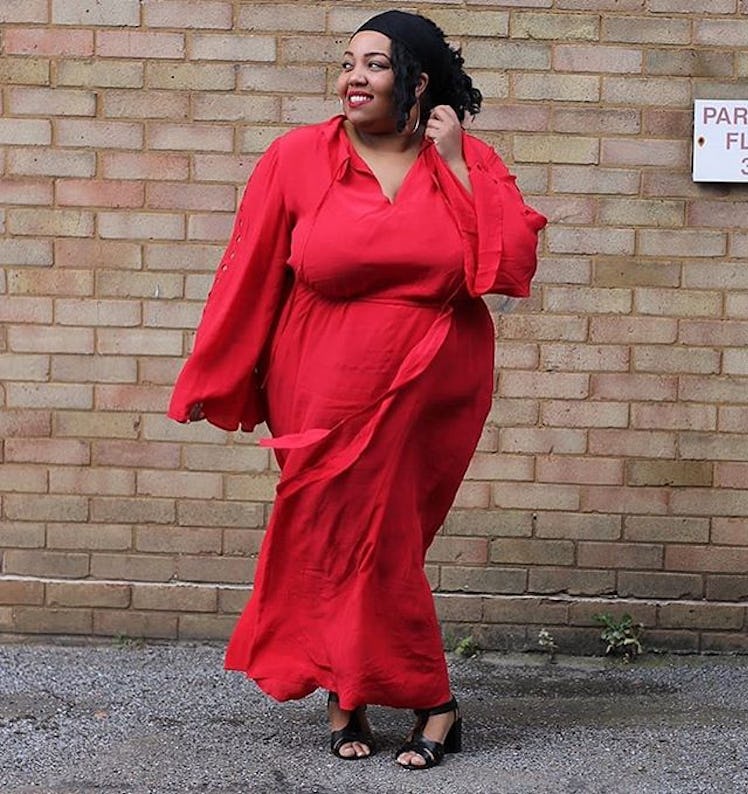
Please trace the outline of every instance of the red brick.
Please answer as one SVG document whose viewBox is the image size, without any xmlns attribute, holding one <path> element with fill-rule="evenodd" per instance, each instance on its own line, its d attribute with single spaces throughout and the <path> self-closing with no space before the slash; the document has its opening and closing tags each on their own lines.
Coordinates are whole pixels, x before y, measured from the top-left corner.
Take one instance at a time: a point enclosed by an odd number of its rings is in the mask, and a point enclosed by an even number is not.
<svg viewBox="0 0 748 794">
<path fill-rule="evenodd" d="M 647 629 L 656 625 L 657 608 L 655 604 L 649 603 L 632 599 L 628 600 L 620 598 L 614 600 L 604 599 L 591 599 L 570 604 L 569 609 L 569 625 L 600 625 L 593 617 L 598 614 L 607 614 L 616 620 L 620 620 L 624 614 L 631 614 L 634 623 L 642 623 Z"/>
<path fill-rule="evenodd" d="M 723 488 L 745 488 L 746 483 L 748 483 L 748 463 L 733 463 L 725 462 L 715 464 L 715 472 L 714 485 Z"/>
<path fill-rule="evenodd" d="M 538 482 L 559 483 L 586 483 L 606 485 L 623 484 L 624 461 L 597 457 L 581 458 L 566 455 L 545 457 L 538 458 L 536 466 L 536 477 Z"/>
<path fill-rule="evenodd" d="M 49 471 L 49 489 L 51 493 L 61 493 L 128 496 L 135 493 L 135 472 L 119 469 L 109 469 L 60 467 Z"/>
<path fill-rule="evenodd" d="M 0 548 L 42 548 L 45 544 L 45 527 L 43 523 L 34 523 L 26 521 L 20 521 L 16 522 L 5 520 L 0 525 Z"/>
<path fill-rule="evenodd" d="M 676 140 L 639 139 L 609 138 L 601 141 L 600 163 L 604 166 L 614 167 L 625 166 L 658 166 L 662 168 L 687 168 L 689 151 L 688 147 L 684 142 Z"/>
<path fill-rule="evenodd" d="M 177 444 L 146 442 L 148 441 L 105 439 L 95 442 L 92 449 L 92 461 L 95 465 L 135 467 L 142 468 L 146 467 L 153 468 L 175 469 L 179 467 L 180 455 L 180 448 Z"/>
<path fill-rule="evenodd" d="M 256 561 L 243 557 L 194 556 L 184 555 L 179 557 L 178 564 L 178 578 L 183 581 L 226 583 L 247 583 L 251 581 L 255 571 Z"/>
<path fill-rule="evenodd" d="M 137 584 L 132 586 L 132 608 L 140 610 L 151 610 L 181 612 L 215 612 L 217 608 L 217 599 L 218 591 L 215 587 L 190 586 L 178 584 L 156 585 Z"/>
<path fill-rule="evenodd" d="M 642 71 L 642 50 L 619 47 L 609 47 L 597 45 L 572 45 L 560 44 L 554 49 L 553 64 L 554 68 L 560 71 L 604 73 L 610 72 L 631 74 Z"/>
<path fill-rule="evenodd" d="M 30 146 L 26 148 L 16 148 L 9 151 L 6 171 L 12 175 L 28 175 L 49 177 L 62 176 L 92 177 L 96 169 L 96 155 L 92 152 L 85 152 L 47 149 L 41 151 L 38 146 Z M 37 129 L 37 123 L 23 120 L 22 125 L 32 125 L 31 131 L 23 126 L 23 135 L 27 138 L 30 131 L 38 141 L 47 138 L 42 128 Z M 14 142 L 14 129 L 9 130 L 0 123 L 0 141 Z"/>
<path fill-rule="evenodd" d="M 207 185 L 203 184 L 187 185 L 180 183 L 171 183 L 159 182 L 149 184 L 147 190 L 147 206 L 154 209 L 214 210 L 234 211 L 235 205 L 235 191 L 233 187 L 222 185 Z"/>
<path fill-rule="evenodd" d="M 49 266 L 53 265 L 52 245 L 50 241 L 44 240 L 33 241 L 26 239 L 10 239 L 0 241 L 0 256 L 5 265 L 24 266 L 30 265 L 35 266 Z M 8 311 L 3 308 L 3 312 Z"/>
<path fill-rule="evenodd" d="M 701 632 L 701 638 L 700 651 L 703 653 L 712 653 L 730 654 L 745 653 L 748 649 L 748 635 L 744 632 L 721 633 L 709 632 Z"/>
<path fill-rule="evenodd" d="M 51 377 L 53 381 L 77 383 L 131 383 L 137 380 L 137 363 L 135 359 L 95 356 L 55 355 L 52 360 L 52 370 Z M 118 423 L 121 428 L 121 424 L 116 418 L 111 428 L 112 435 L 118 435 Z"/>
<path fill-rule="evenodd" d="M 738 546 L 748 546 L 748 519 L 744 518 L 722 518 L 716 517 L 712 519 L 712 525 L 711 542 L 714 544 Z"/>
<path fill-rule="evenodd" d="M 57 203 L 62 206 L 111 207 L 143 207 L 145 192 L 143 184 L 121 181 L 93 180 L 57 180 L 56 185 Z"/>
<path fill-rule="evenodd" d="M 685 543 L 704 543 L 708 541 L 709 535 L 709 519 L 697 518 L 683 518 L 668 516 L 624 516 L 624 538 L 629 541 L 646 542 Z"/>
<path fill-rule="evenodd" d="M 717 420 L 717 406 L 696 404 L 660 403 L 658 404 L 641 404 L 632 406 L 631 425 L 635 428 L 667 430 L 716 430 Z"/>
<path fill-rule="evenodd" d="M 469 510 L 453 509 L 446 518 L 444 525 L 444 534 L 455 535 L 480 536 L 530 536 L 532 532 L 532 514 L 526 511 L 490 510 L 479 509 L 475 510 Z"/>
<path fill-rule="evenodd" d="M 445 621 L 474 622 L 480 621 L 483 608 L 481 597 L 469 594 L 445 593 L 433 595 L 438 619 L 443 622 Z"/>
<path fill-rule="evenodd" d="M 163 411 L 168 403 L 168 393 L 164 387 L 141 385 L 101 385 L 96 387 L 96 401 L 97 409 L 111 410 L 144 411 Z"/>
<path fill-rule="evenodd" d="M 742 573 L 733 575 L 707 575 L 706 580 L 707 584 L 706 589 L 706 595 L 707 599 L 715 601 L 743 601 L 748 599 L 748 578 Z"/>
<path fill-rule="evenodd" d="M 641 130 L 641 112 L 633 108 L 602 108 L 586 106 L 582 107 L 563 107 L 553 108 L 552 129 L 558 132 L 606 135 L 635 134 Z M 560 166 L 553 169 L 554 173 L 564 174 L 563 181 L 566 186 L 562 192 L 576 192 L 571 187 L 575 170 L 584 178 L 580 188 L 582 192 L 601 193 L 616 192 L 634 194 L 639 192 L 640 175 L 634 171 L 612 171 L 593 167 Z M 590 179 L 603 188 L 599 190 L 592 189 L 587 185 Z M 615 183 L 621 190 L 613 187 Z"/>
<path fill-rule="evenodd" d="M 52 495 L 39 493 L 32 500 L 25 496 L 7 495 L 4 500 L 5 517 L 22 521 L 66 521 L 85 522 L 88 517 L 88 501 L 85 497 L 61 495 Z"/>
<path fill-rule="evenodd" d="M 182 639 L 227 640 L 235 627 L 236 620 L 233 616 L 213 615 L 196 615 L 184 614 L 179 616 L 178 637 Z"/>
<path fill-rule="evenodd" d="M 125 584 L 119 584 L 88 582 L 51 582 L 46 585 L 46 602 L 49 607 L 97 607 L 126 608 L 130 606 L 130 586 Z"/>
<path fill-rule="evenodd" d="M 135 531 L 135 548 L 139 551 L 165 553 L 188 553 L 192 554 L 211 553 L 220 553 L 222 546 L 222 534 L 219 528 L 179 528 L 160 526 L 139 526 Z"/>
<path fill-rule="evenodd" d="M 748 489 L 738 490 L 724 490 L 704 488 L 684 488 L 676 489 L 672 495 L 671 502 L 671 509 L 674 514 L 724 516 L 748 515 Z"/>
<path fill-rule="evenodd" d="M 50 366 L 48 356 L 40 355 L 16 355 L 0 354 L 0 378 L 5 381 L 13 380 L 34 381 L 45 381 L 49 379 Z"/>
<path fill-rule="evenodd" d="M 96 54 L 103 57 L 179 59 L 183 58 L 185 53 L 184 44 L 185 34 L 177 32 L 135 31 L 116 31 L 98 30 L 96 37 Z"/>
<path fill-rule="evenodd" d="M 710 346 L 748 346 L 748 323 L 742 322 L 734 322 L 723 320 L 692 320 L 684 319 L 679 324 L 679 341 L 687 345 Z"/>
<path fill-rule="evenodd" d="M 485 601 L 483 617 L 485 621 L 497 623 L 546 624 L 565 624 L 568 619 L 568 604 L 561 600 L 548 599 L 535 597 L 489 599 Z"/>
<path fill-rule="evenodd" d="M 95 239 L 68 239 L 55 241 L 55 265 L 62 268 L 76 268 L 81 266 L 92 269 L 104 266 L 130 270 L 139 269 L 142 264 L 140 247 L 134 243 L 106 241 Z"/>
<path fill-rule="evenodd" d="M 491 544 L 490 558 L 492 563 L 511 564 L 550 565 L 574 565 L 574 544 L 567 540 L 556 540 L 513 538 L 494 540 Z"/>
<path fill-rule="evenodd" d="M 175 569 L 175 562 L 174 557 L 144 554 L 102 553 L 95 552 L 91 556 L 91 577 L 98 579 L 137 581 L 169 581 L 174 577 Z"/>
<path fill-rule="evenodd" d="M 581 498 L 581 509 L 585 512 L 619 512 L 623 514 L 665 514 L 668 509 L 669 494 L 666 488 L 654 488 L 615 486 L 597 486 L 591 485 L 582 487 Z"/>
<path fill-rule="evenodd" d="M 500 450 L 504 452 L 573 454 L 584 453 L 586 449 L 586 434 L 581 430 L 571 430 L 564 428 L 552 428 L 519 427 L 500 430 Z"/>
<path fill-rule="evenodd" d="M 46 30 L 38 28 L 9 28 L 4 31 L 4 49 L 7 54 L 63 56 L 93 56 L 93 48 L 94 36 L 92 30 Z"/>
<path fill-rule="evenodd" d="M 579 570 L 571 568 L 534 567 L 529 570 L 529 578 L 528 591 L 532 593 L 555 594 L 565 593 L 569 595 L 591 596 L 611 594 L 616 592 L 616 575 L 614 571 L 602 570 Z"/>
<path fill-rule="evenodd" d="M 46 0 L 5 0 L 2 9 L 0 9 L 0 22 L 7 23 L 45 23 L 49 21 L 48 4 Z"/>
<path fill-rule="evenodd" d="M 123 26 L 138 26 L 140 18 L 140 0 L 56 0 L 52 4 L 52 22 L 60 25 Z"/>
<path fill-rule="evenodd" d="M 28 550 L 11 550 L 4 551 L 3 568 L 4 573 L 43 577 L 66 578 L 85 578 L 89 572 L 89 555 L 84 553 L 74 553 Z"/>
<path fill-rule="evenodd" d="M 27 204 L 32 205 L 44 205 L 52 203 L 53 193 L 53 185 L 51 181 L 38 179 L 4 179 L 0 184 L 0 201 L 7 205 Z"/>
<path fill-rule="evenodd" d="M 35 439 L 8 439 L 5 443 L 6 461 L 32 463 L 61 463 L 81 466 L 90 463 L 90 449 L 88 444 L 80 440 L 46 439 L 33 438 Z"/>
<path fill-rule="evenodd" d="M 147 148 L 159 150 L 180 150 L 219 151 L 229 152 L 233 150 L 233 132 L 230 128 L 207 124 L 200 124 L 154 123 L 149 126 L 147 144 Z"/>
<path fill-rule="evenodd" d="M 41 605 L 44 601 L 44 585 L 42 582 L 33 580 L 25 581 L 21 579 L 14 580 L 6 579 L 0 579 L 0 604 L 7 605 L 19 605 L 23 604 L 34 605 Z"/>
<path fill-rule="evenodd" d="M 47 547 L 51 549 L 63 549 L 92 551 L 97 550 L 128 550 L 131 546 L 132 531 L 130 526 L 125 524 L 97 524 L 88 522 L 84 524 L 78 523 L 67 524 L 59 523 L 49 523 L 47 529 Z"/>
<path fill-rule="evenodd" d="M 19 465 L 5 462 L 0 469 L 0 492 L 7 493 L 15 492 L 26 493 L 35 493 L 47 491 L 47 479 L 45 470 L 41 467 Z"/>
<path fill-rule="evenodd" d="M 142 153 L 134 152 L 104 152 L 100 155 L 105 178 L 113 180 L 163 180 L 186 179 L 189 171 L 189 159 L 187 155 L 177 154 L 166 154 L 146 152 Z M 110 246 L 119 245 L 110 242 Z"/>
<path fill-rule="evenodd" d="M 8 279 L 8 292 L 20 295 L 38 295 L 72 297 L 77 296 L 90 296 L 93 292 L 93 274 L 83 270 L 62 270 L 34 268 L 7 271 Z M 48 339 L 53 336 L 53 329 L 26 326 L 24 336 Z M 72 352 L 85 353 L 90 352 L 88 344 L 79 343 L 73 350 L 59 349 L 55 347 L 47 347 L 40 352 Z M 61 336 L 82 338 L 92 332 L 84 330 L 74 331 L 66 329 L 61 331 Z M 22 349 L 30 349 L 34 346 L 27 342 Z"/>
<path fill-rule="evenodd" d="M 29 438 L 34 437 L 45 437 L 51 435 L 51 412 L 36 410 L 10 410 L 6 408 L 0 414 L 0 437 L 7 439 L 13 437 Z"/>
<path fill-rule="evenodd" d="M 223 537 L 222 552 L 226 555 L 257 556 L 259 552 L 264 536 L 264 532 L 260 530 L 232 529 L 227 529 L 223 531 Z"/>
<path fill-rule="evenodd" d="M 456 563 L 468 565 L 486 563 L 488 558 L 488 542 L 484 539 L 437 536 L 429 549 L 427 557 L 429 562 Z"/>
<path fill-rule="evenodd" d="M 675 628 L 723 630 L 728 629 L 734 630 L 743 628 L 745 611 L 744 606 L 720 604 L 662 604 L 658 610 L 658 626 L 665 628 Z"/>
<path fill-rule="evenodd" d="M 93 634 L 126 638 L 146 638 L 177 639 L 177 617 L 166 612 L 161 613 L 125 611 L 121 610 L 105 609 L 107 610 L 94 610 L 93 617 Z"/>
<path fill-rule="evenodd" d="M 171 524 L 175 521 L 176 511 L 174 501 L 170 499 L 157 499 L 106 497 L 94 497 L 91 501 L 91 519 L 95 521 L 119 523 L 125 521 L 133 523 L 147 522 L 152 523 Z"/>
<path fill-rule="evenodd" d="M 696 574 L 679 574 L 655 572 L 627 571 L 619 571 L 618 576 L 617 594 L 622 597 L 668 599 L 699 599 L 703 597 L 703 576 Z"/>
<path fill-rule="evenodd" d="M 22 633 L 60 635 L 87 635 L 91 633 L 92 623 L 91 609 L 69 609 L 29 606 L 18 606 L 13 611 L 13 630 Z"/>
<path fill-rule="evenodd" d="M 232 22 L 232 7 L 230 3 L 217 0 L 203 0 L 199 3 L 195 3 L 188 0 L 143 0 L 144 23 L 148 27 L 171 27 L 179 29 L 183 28 L 230 29 Z"/>
<path fill-rule="evenodd" d="M 244 587 L 218 587 L 219 612 L 236 614 L 242 612 L 245 606 L 251 593 Z"/>
<path fill-rule="evenodd" d="M 538 538 L 553 538 L 599 540 L 618 540 L 621 536 L 621 516 L 612 514 L 608 515 L 595 513 L 589 514 L 574 512 L 563 512 L 541 511 L 534 515 L 533 519 L 534 533 Z"/>
<path fill-rule="evenodd" d="M 748 547 L 717 547 L 690 545 L 668 545 L 665 550 L 665 568 L 674 571 L 689 571 L 697 573 L 711 573 L 744 574 L 748 567 Z"/>
</svg>

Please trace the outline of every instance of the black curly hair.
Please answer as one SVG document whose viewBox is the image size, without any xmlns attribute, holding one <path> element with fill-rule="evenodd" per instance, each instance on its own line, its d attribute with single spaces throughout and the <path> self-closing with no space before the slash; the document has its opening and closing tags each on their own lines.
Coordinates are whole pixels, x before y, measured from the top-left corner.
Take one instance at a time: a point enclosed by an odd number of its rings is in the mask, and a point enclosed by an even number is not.
<svg viewBox="0 0 748 794">
<path fill-rule="evenodd" d="M 446 42 L 444 33 L 433 21 L 423 17 L 424 22 L 428 23 L 443 44 L 444 50 L 443 67 L 438 74 L 429 74 L 429 81 L 426 89 L 420 100 L 420 108 L 421 124 L 425 125 L 432 109 L 437 105 L 444 104 L 451 106 L 462 123 L 467 113 L 474 117 L 481 110 L 482 96 L 480 90 L 473 86 L 472 78 L 463 70 L 464 60 L 459 51 Z M 394 39 L 391 42 L 391 62 L 394 74 L 393 100 L 395 108 L 397 132 L 401 132 L 406 126 L 411 109 L 416 103 L 415 91 L 419 76 L 424 70 L 418 60 L 404 44 Z"/>
</svg>

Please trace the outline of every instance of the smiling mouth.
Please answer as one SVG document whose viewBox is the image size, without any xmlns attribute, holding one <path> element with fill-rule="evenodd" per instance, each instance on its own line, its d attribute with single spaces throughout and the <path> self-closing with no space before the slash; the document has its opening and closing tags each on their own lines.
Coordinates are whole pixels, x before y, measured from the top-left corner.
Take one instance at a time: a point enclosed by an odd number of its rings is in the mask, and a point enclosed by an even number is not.
<svg viewBox="0 0 748 794">
<path fill-rule="evenodd" d="M 356 92 L 352 92 L 347 95 L 346 99 L 349 106 L 354 109 L 365 105 L 373 100 L 373 96 L 364 93 Z"/>
</svg>

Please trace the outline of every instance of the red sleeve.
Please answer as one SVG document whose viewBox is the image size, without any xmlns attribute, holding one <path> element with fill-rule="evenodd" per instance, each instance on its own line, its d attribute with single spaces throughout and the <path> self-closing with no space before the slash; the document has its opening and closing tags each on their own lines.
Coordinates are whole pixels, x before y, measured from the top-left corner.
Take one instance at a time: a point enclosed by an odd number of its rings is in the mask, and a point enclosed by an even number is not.
<svg viewBox="0 0 748 794">
<path fill-rule="evenodd" d="M 278 142 L 274 142 L 257 164 L 248 182 L 236 216 L 231 239 L 218 267 L 197 332 L 193 350 L 176 381 L 167 415 L 180 422 L 187 422 L 192 405 L 202 402 L 204 415 L 210 423 L 227 430 L 250 430 L 265 419 L 262 396 L 256 369 L 282 302 L 284 280 L 290 245 L 290 224 L 284 204 L 278 165 Z"/>
<path fill-rule="evenodd" d="M 497 293 L 521 298 L 530 296 L 530 285 L 537 266 L 538 233 L 546 224 L 546 218 L 525 203 L 514 179 L 494 149 L 466 133 L 463 137 L 463 152 L 468 167 L 472 190 L 472 200 L 468 199 L 466 192 L 446 164 L 442 165 L 443 170 L 449 173 L 450 177 L 440 179 L 463 233 L 470 241 L 471 256 L 466 257 L 466 281 L 469 292 L 474 296 L 490 293 Z"/>
</svg>

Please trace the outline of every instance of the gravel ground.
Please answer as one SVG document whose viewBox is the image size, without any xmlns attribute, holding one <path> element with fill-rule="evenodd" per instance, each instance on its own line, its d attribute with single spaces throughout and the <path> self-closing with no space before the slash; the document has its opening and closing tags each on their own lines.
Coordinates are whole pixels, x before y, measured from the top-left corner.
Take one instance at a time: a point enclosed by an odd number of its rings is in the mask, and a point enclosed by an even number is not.
<svg viewBox="0 0 748 794">
<path fill-rule="evenodd" d="M 0 793 L 111 794 L 165 794 L 181 792 L 212 794 L 398 794 L 402 793 L 495 794 L 691 794 L 748 792 L 748 657 L 649 657 L 629 666 L 600 659 L 562 658 L 555 666 L 536 656 L 487 654 L 473 660 L 450 658 L 454 689 L 461 701 L 465 720 L 465 750 L 429 772 L 408 772 L 393 765 L 392 752 L 410 725 L 408 714 L 376 707 L 369 710 L 382 750 L 368 762 L 339 762 L 328 752 L 323 693 L 289 705 L 272 703 L 241 675 L 222 671 L 222 648 L 214 645 L 88 645 L 0 644 Z"/>
</svg>

